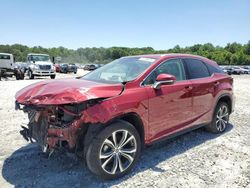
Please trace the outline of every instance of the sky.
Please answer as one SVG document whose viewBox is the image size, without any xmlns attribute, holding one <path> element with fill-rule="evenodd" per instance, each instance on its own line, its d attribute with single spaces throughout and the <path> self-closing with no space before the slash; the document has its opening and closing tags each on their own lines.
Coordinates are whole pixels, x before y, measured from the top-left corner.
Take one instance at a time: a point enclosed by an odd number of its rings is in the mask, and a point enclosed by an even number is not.
<svg viewBox="0 0 250 188">
<path fill-rule="evenodd" d="M 0 44 L 13 44 L 17 43 L 29 46 L 57 47 L 62 46 L 67 48 L 76 49 L 80 47 L 110 47 L 114 46 L 135 47 L 152 47 L 158 50 L 171 48 L 178 44 L 182 47 L 189 46 L 199 43 L 203 44 L 209 42 L 215 45 L 225 46 L 229 42 L 247 43 L 250 38 L 250 0 L 122 0 L 16 0 L 0 0 Z"/>
</svg>

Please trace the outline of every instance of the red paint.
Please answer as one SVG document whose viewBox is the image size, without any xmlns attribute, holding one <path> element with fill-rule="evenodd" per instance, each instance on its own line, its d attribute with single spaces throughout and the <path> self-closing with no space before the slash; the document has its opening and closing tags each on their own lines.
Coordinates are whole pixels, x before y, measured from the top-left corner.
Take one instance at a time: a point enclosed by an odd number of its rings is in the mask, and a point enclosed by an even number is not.
<svg viewBox="0 0 250 188">
<path fill-rule="evenodd" d="M 161 74 L 157 76 L 156 81 L 166 81 L 171 80 L 175 81 L 176 79 L 176 77 L 172 75 L 166 74 Z"/>
<path fill-rule="evenodd" d="M 60 72 L 60 64 L 55 64 L 55 66 L 56 72 Z"/>
<path fill-rule="evenodd" d="M 75 120 L 68 128 L 58 130 L 50 128 L 48 132 L 49 134 L 48 142 L 51 147 L 55 147 L 58 140 L 67 140 L 71 149 L 76 145 L 77 131 L 82 123 L 100 123 L 104 124 L 115 118 L 128 113 L 135 113 L 140 117 L 143 123 L 145 134 L 145 143 L 148 144 L 161 138 L 195 125 L 210 122 L 212 118 L 213 111 L 219 97 L 225 94 L 229 95 L 232 100 L 232 107 L 234 106 L 232 88 L 232 78 L 224 74 L 214 74 L 210 77 L 193 80 L 188 80 L 177 82 L 171 85 L 162 85 L 160 89 L 156 90 L 150 86 L 141 86 L 140 84 L 150 72 L 162 62 L 172 58 L 187 58 L 187 57 L 199 59 L 214 66 L 219 66 L 214 62 L 202 57 L 183 54 L 170 54 L 165 56 L 157 55 L 143 55 L 140 57 L 151 57 L 158 60 L 135 80 L 127 83 L 122 93 L 123 84 L 106 84 L 77 79 L 64 79 L 52 81 L 44 81 L 29 86 L 23 89 L 16 94 L 16 98 L 17 102 L 26 105 L 32 104 L 40 106 L 49 105 L 56 105 L 72 103 L 80 103 L 91 99 L 106 98 L 101 102 L 84 110 L 80 119 Z M 157 79 L 162 80 L 171 79 L 163 74 Z"/>
<path fill-rule="evenodd" d="M 24 104 L 47 105 L 69 104 L 70 103 L 79 103 L 90 99 L 111 97 L 117 95 L 121 92 L 122 88 L 122 84 L 117 84 L 115 85 L 98 83 L 84 80 L 74 79 L 59 79 L 54 81 L 48 80 L 50 81 L 44 81 L 30 85 L 24 88 L 17 93 L 15 97 L 19 103 Z"/>
</svg>

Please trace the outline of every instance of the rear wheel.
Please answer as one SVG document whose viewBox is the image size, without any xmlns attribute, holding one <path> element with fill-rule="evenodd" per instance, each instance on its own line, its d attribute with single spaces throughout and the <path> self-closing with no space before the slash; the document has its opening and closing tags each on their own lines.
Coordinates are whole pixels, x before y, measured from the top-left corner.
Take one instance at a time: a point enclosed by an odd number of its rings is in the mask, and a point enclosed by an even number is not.
<svg viewBox="0 0 250 188">
<path fill-rule="evenodd" d="M 18 72 L 16 75 L 16 80 L 20 80 L 20 74 Z"/>
<path fill-rule="evenodd" d="M 227 103 L 223 102 L 219 102 L 216 107 L 213 118 L 212 123 L 206 126 L 206 129 L 211 132 L 216 133 L 220 133 L 224 132 L 228 124 L 229 120 L 229 107 Z"/>
<path fill-rule="evenodd" d="M 92 143 L 89 147 L 86 156 L 86 160 L 88 168 L 95 174 L 99 176 L 104 179 L 114 179 L 123 176 L 129 172 L 137 161 L 140 155 L 141 149 L 141 144 L 140 137 L 136 129 L 130 123 L 123 121 L 118 121 L 113 123 L 104 129 L 93 139 Z"/>
<path fill-rule="evenodd" d="M 21 73 L 20 79 L 23 80 L 24 80 L 25 75 L 23 74 L 25 73 Z"/>
</svg>

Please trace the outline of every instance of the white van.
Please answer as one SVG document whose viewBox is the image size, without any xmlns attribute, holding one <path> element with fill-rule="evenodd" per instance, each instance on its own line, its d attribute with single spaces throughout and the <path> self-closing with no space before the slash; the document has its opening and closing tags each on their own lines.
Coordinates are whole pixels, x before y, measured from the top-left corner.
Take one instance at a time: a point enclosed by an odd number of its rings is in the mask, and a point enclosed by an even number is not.
<svg viewBox="0 0 250 188">
<path fill-rule="evenodd" d="M 15 63 L 15 59 L 13 55 L 8 53 L 0 53 L 0 79 L 1 81 L 1 77 L 13 77 L 11 76 L 15 75 L 17 80 L 22 79 L 24 79 L 24 73 Z"/>
<path fill-rule="evenodd" d="M 56 73 L 54 65 L 49 56 L 50 55 L 44 54 L 39 54 L 31 53 L 27 55 L 27 62 L 29 66 L 28 71 L 28 75 L 30 79 L 34 79 L 35 76 L 50 76 L 52 80 L 53 79 L 56 77 Z"/>
</svg>

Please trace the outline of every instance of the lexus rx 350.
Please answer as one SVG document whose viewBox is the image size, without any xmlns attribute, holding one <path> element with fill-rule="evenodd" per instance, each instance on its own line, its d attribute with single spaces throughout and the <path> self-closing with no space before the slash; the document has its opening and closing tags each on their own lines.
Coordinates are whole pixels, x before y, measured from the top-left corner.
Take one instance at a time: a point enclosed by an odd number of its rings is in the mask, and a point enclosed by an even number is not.
<svg viewBox="0 0 250 188">
<path fill-rule="evenodd" d="M 215 62 L 203 57 L 184 54 L 164 54 L 162 55 L 145 55 L 125 57 L 116 60 L 80 78 L 51 80 L 42 81 L 26 87 L 16 93 L 16 108 L 22 110 L 28 114 L 29 121 L 28 126 L 23 128 L 20 132 L 27 140 L 34 140 L 42 147 L 43 151 L 51 153 L 55 150 L 63 149 L 75 153 L 85 160 L 90 171 L 105 179 L 113 179 L 123 176 L 131 170 L 138 160 L 142 149 L 146 146 L 162 139 L 172 137 L 203 126 L 209 131 L 215 133 L 222 133 L 228 125 L 229 116 L 234 110 L 233 79 L 222 71 Z"/>
</svg>

